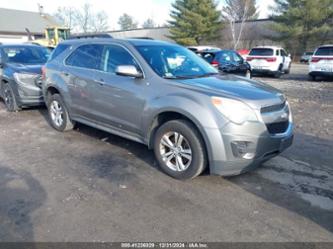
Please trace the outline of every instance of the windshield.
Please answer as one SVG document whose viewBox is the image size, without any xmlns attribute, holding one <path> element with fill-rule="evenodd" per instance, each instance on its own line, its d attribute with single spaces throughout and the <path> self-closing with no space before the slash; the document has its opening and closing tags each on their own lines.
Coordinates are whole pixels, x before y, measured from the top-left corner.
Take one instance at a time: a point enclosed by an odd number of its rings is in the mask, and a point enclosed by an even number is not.
<svg viewBox="0 0 333 249">
<path fill-rule="evenodd" d="M 313 55 L 313 52 L 306 52 L 305 55 L 309 56 Z"/>
<path fill-rule="evenodd" d="M 136 47 L 140 53 L 155 72 L 160 76 L 166 78 L 189 78 L 202 77 L 218 73 L 218 71 L 201 58 L 189 50 L 185 48 L 178 46 L 158 46 L 153 45 L 149 46 L 138 46 Z"/>
<path fill-rule="evenodd" d="M 315 55 L 318 56 L 333 56 L 333 46 L 331 47 L 322 47 L 318 49 Z"/>
<path fill-rule="evenodd" d="M 62 40 L 67 40 L 69 37 L 69 31 L 65 29 L 58 29 L 58 34 L 59 38 L 62 42 Z"/>
<path fill-rule="evenodd" d="M 28 47 L 20 46 L 16 47 L 14 46 L 12 47 L 6 47 L 5 46 L 4 51 L 6 58 L 7 56 L 6 61 L 10 63 L 32 64 L 42 64 L 46 63 L 47 60 L 50 53 L 46 48 L 42 47 Z"/>
<path fill-rule="evenodd" d="M 273 49 L 259 48 L 255 49 L 252 49 L 249 55 L 254 56 L 273 56 L 274 52 L 273 53 Z"/>
</svg>

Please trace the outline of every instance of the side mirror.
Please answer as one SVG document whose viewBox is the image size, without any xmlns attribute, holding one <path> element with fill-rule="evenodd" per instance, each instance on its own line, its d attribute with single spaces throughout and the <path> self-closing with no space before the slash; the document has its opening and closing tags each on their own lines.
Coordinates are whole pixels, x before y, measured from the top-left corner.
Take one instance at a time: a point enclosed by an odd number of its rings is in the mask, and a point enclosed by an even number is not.
<svg viewBox="0 0 333 249">
<path fill-rule="evenodd" d="M 292 57 L 290 53 L 289 52 L 288 57 Z"/>
<path fill-rule="evenodd" d="M 119 65 L 121 66 L 117 66 L 115 72 L 117 75 L 129 77 L 139 78 L 143 78 L 143 73 L 136 68 L 135 66 L 131 65 Z"/>
</svg>

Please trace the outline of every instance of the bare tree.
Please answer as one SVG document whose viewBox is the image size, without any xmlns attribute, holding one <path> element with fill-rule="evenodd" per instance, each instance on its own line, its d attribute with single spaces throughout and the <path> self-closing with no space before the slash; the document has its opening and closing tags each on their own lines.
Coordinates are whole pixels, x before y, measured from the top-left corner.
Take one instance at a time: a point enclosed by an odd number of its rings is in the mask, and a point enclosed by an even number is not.
<svg viewBox="0 0 333 249">
<path fill-rule="evenodd" d="M 77 23 L 77 19 L 76 19 L 78 12 L 78 10 L 73 7 L 58 7 L 58 8 L 55 14 L 54 15 L 62 24 L 63 25 L 71 29 L 73 29 Z"/>
<path fill-rule="evenodd" d="M 59 7 L 54 15 L 63 25 L 69 27 L 72 32 L 102 32 L 108 30 L 108 15 L 103 11 L 98 12 L 94 12 L 90 4 L 84 4 L 81 10 L 73 7 Z"/>
<path fill-rule="evenodd" d="M 108 24 L 108 16 L 105 11 L 100 11 L 102 12 L 99 12 L 95 15 L 93 16 L 92 21 L 92 27 L 94 32 L 100 32 L 107 31 L 109 27 Z"/>
<path fill-rule="evenodd" d="M 231 36 L 233 43 L 233 49 L 237 49 L 242 36 L 245 23 L 247 20 L 256 19 L 258 18 L 257 6 L 256 8 L 255 4 L 255 0 L 226 0 L 226 4 L 222 10 L 222 16 L 224 20 L 229 23 Z"/>
</svg>

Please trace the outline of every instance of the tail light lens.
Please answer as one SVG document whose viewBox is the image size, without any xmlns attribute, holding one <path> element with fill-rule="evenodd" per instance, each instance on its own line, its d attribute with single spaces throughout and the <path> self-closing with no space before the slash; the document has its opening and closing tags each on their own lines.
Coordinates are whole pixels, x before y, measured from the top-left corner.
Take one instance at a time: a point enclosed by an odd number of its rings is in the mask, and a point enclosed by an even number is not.
<svg viewBox="0 0 333 249">
<path fill-rule="evenodd" d="M 255 58 L 251 57 L 247 57 L 246 59 L 247 61 L 251 61 Z"/>
<path fill-rule="evenodd" d="M 219 66 L 219 62 L 215 60 L 211 62 L 211 65 L 215 67 L 218 67 Z"/>
<path fill-rule="evenodd" d="M 266 61 L 269 62 L 276 62 L 277 60 L 277 58 L 275 57 L 271 57 L 273 58 L 266 58 Z"/>
<path fill-rule="evenodd" d="M 322 60 L 333 60 L 333 58 L 318 57 L 312 57 L 311 60 L 312 63 L 316 63 Z"/>
</svg>

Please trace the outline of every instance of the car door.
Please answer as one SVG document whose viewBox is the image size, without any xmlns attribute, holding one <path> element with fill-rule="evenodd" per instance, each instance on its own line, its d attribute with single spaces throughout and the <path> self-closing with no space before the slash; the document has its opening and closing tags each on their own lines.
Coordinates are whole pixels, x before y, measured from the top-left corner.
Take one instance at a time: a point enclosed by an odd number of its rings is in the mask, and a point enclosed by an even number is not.
<svg viewBox="0 0 333 249">
<path fill-rule="evenodd" d="M 236 66 L 235 73 L 236 74 L 243 76 L 246 75 L 248 68 L 248 66 L 245 61 L 238 53 L 234 52 L 232 52 L 233 56 L 233 61 L 234 61 Z"/>
<path fill-rule="evenodd" d="M 104 44 L 102 72 L 103 71 L 95 81 L 93 97 L 91 101 L 92 107 L 95 111 L 96 118 L 106 126 L 111 126 L 114 128 L 130 133 L 130 135 L 142 135 L 141 122 L 142 114 L 146 100 L 144 94 L 147 86 L 145 78 L 140 79 L 117 75 L 116 70 L 117 66 L 124 65 L 134 65 L 140 70 L 142 70 L 133 55 L 123 46 L 116 44 Z"/>
<path fill-rule="evenodd" d="M 65 66 L 61 73 L 61 77 L 66 81 L 68 85 L 71 102 L 71 114 L 80 118 L 86 119 L 90 119 L 94 112 L 92 108 L 91 101 L 95 97 L 94 90 L 95 84 L 98 77 L 101 72 L 101 63 L 102 59 L 103 45 L 95 44 L 86 44 L 80 46 L 74 50 L 70 56 L 65 60 Z"/>
<path fill-rule="evenodd" d="M 290 55 L 289 57 L 285 50 L 282 49 L 281 51 L 281 55 L 283 58 L 283 70 L 288 70 L 289 66 L 291 62 L 291 60 Z"/>
</svg>

